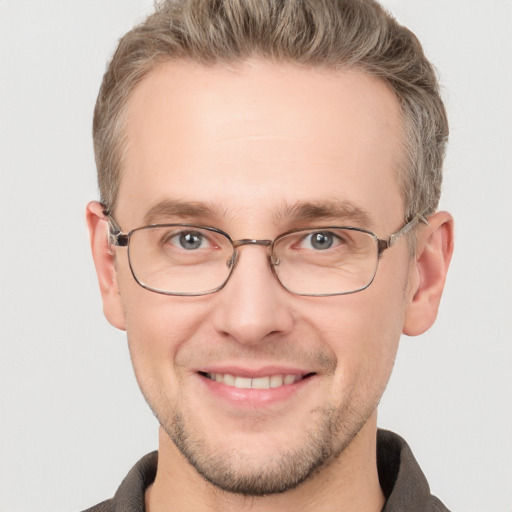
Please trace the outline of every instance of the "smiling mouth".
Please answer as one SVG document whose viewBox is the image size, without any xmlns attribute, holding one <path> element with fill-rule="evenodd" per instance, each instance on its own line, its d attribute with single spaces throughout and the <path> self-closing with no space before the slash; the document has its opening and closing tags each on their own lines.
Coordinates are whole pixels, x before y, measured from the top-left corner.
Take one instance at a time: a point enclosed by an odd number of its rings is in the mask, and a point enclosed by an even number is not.
<svg viewBox="0 0 512 512">
<path fill-rule="evenodd" d="M 211 373 L 200 372 L 198 373 L 204 377 L 227 386 L 243 389 L 264 389 L 277 388 L 284 386 L 291 385 L 315 375 L 315 373 L 309 373 L 304 375 L 290 374 L 278 374 L 254 378 L 237 376 L 231 374 Z"/>
</svg>

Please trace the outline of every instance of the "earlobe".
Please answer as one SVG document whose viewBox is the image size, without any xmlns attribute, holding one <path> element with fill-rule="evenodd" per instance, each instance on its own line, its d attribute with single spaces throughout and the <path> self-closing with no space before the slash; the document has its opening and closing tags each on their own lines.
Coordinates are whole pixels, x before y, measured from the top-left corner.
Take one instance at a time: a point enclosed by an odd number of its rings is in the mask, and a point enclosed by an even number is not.
<svg viewBox="0 0 512 512">
<path fill-rule="evenodd" d="M 103 207 L 99 202 L 93 201 L 87 205 L 86 216 L 90 239 L 91 248 L 103 303 L 103 310 L 106 318 L 111 324 L 121 330 L 125 330 L 125 323 L 122 303 L 116 279 L 116 272 L 114 258 L 108 240 L 108 224 L 103 213 Z"/>
<path fill-rule="evenodd" d="M 436 212 L 428 218 L 429 224 L 419 231 L 418 238 L 417 252 L 414 264 L 411 270 L 410 284 L 407 307 L 403 329 L 404 334 L 412 336 L 418 335 L 429 329 L 436 319 L 449 265 L 453 251 L 453 218 L 446 212 Z"/>
</svg>

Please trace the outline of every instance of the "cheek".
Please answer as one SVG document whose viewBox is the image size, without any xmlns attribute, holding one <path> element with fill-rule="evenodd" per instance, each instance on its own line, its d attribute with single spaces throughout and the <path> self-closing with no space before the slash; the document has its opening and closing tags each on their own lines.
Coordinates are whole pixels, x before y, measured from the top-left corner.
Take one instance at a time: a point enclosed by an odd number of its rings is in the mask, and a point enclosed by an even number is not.
<svg viewBox="0 0 512 512">
<path fill-rule="evenodd" d="M 323 341 L 336 355 L 337 367 L 332 391 L 340 398 L 354 395 L 379 398 L 387 384 L 394 362 L 402 329 L 405 311 L 404 286 L 405 281 L 403 277 L 395 276 L 393 287 L 388 280 L 387 286 L 381 286 L 375 281 L 368 289 L 353 295 L 341 296 L 328 303 L 310 305 L 308 317 L 308 322 L 315 327 Z M 319 322 L 318 318 L 323 318 L 323 322 Z M 337 390 L 344 390 L 341 394 Z"/>
<path fill-rule="evenodd" d="M 193 338 L 204 323 L 201 313 L 202 308 L 194 307 L 191 303 L 195 300 L 185 301 L 179 297 L 167 296 L 146 290 L 137 284 L 128 269 L 121 267 L 118 271 L 118 281 L 124 314 L 130 354 L 136 377 L 144 394 L 154 387 L 162 389 L 176 389 L 177 371 L 175 367 L 176 355 L 187 341 Z"/>
</svg>

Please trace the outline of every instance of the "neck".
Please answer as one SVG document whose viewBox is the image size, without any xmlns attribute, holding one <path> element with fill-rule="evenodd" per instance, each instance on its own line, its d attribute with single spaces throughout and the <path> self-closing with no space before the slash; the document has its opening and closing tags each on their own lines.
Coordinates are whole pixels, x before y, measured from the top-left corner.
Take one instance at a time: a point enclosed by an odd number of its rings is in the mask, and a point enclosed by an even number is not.
<svg viewBox="0 0 512 512">
<path fill-rule="evenodd" d="M 203 479 L 183 457 L 163 429 L 160 429 L 158 467 L 155 482 L 146 492 L 146 511 L 151 512 L 190 512 L 199 510 L 207 512 L 270 512 L 286 510 L 296 510 L 302 512 L 332 512 L 342 510 L 348 512 L 377 512 L 381 510 L 385 502 L 379 482 L 376 463 L 376 413 L 374 413 L 350 444 L 331 464 L 322 468 L 312 477 L 294 489 L 283 493 L 259 497 L 247 497 L 226 492 L 218 489 Z"/>
</svg>

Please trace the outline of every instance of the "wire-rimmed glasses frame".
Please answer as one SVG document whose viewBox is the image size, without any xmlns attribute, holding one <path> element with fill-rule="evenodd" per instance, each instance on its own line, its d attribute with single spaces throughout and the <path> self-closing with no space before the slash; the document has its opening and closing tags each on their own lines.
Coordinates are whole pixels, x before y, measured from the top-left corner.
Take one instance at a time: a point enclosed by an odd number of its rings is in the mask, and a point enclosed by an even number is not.
<svg viewBox="0 0 512 512">
<path fill-rule="evenodd" d="M 140 286 L 150 291 L 166 295 L 183 296 L 200 296 L 214 293 L 222 289 L 228 282 L 235 268 L 239 258 L 239 248 L 244 245 L 257 245 L 267 247 L 269 262 L 272 272 L 282 287 L 294 294 L 304 296 L 328 296 L 352 294 L 368 288 L 374 280 L 378 266 L 378 262 L 383 252 L 393 246 L 398 239 L 409 232 L 420 222 L 429 223 L 423 214 L 416 214 L 398 230 L 385 238 L 380 238 L 373 232 L 363 228 L 348 226 L 327 226 L 293 229 L 279 235 L 274 240 L 262 239 L 244 239 L 234 240 L 225 232 L 217 228 L 187 223 L 153 224 L 139 227 L 124 233 L 110 213 L 105 212 L 109 227 L 109 243 L 114 246 L 127 248 L 129 266 L 133 277 Z M 197 230 L 219 238 L 231 246 L 231 253 L 221 260 L 227 265 L 219 284 L 204 290 L 173 290 L 151 284 L 138 266 L 138 262 L 134 263 L 133 240 L 141 240 L 141 234 L 155 233 L 157 230 L 174 229 L 184 228 L 186 233 L 193 233 Z M 358 239 L 364 239 L 366 244 L 372 242 L 374 249 L 370 252 L 365 253 L 367 269 L 362 277 L 352 285 L 340 291 L 320 290 L 319 281 L 330 283 L 336 269 L 332 267 L 317 265 L 315 272 L 322 273 L 322 279 L 317 281 L 318 293 L 303 284 L 301 290 L 300 281 L 307 281 L 307 273 L 296 272 L 291 275 L 288 269 L 288 277 L 282 270 L 283 266 L 281 246 L 287 241 L 302 236 L 324 233 L 350 235 Z M 189 265 L 182 265 L 182 270 L 190 272 Z M 300 258 L 294 262 L 299 271 Z M 166 270 L 171 270 L 170 261 Z M 291 269 L 288 261 L 286 268 Z M 295 279 L 295 286 L 290 285 Z M 206 260 L 203 264 L 211 263 Z"/>
</svg>

